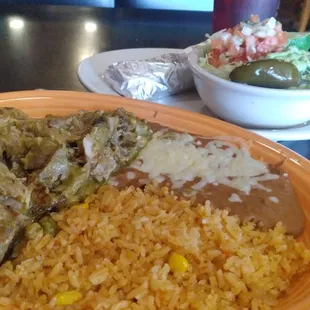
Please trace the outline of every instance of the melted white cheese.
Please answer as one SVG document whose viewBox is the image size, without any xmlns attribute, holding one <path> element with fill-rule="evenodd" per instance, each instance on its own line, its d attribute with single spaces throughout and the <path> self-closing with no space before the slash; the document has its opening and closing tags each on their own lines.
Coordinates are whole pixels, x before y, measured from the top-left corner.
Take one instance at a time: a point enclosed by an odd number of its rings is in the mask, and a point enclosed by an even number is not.
<svg viewBox="0 0 310 310">
<path fill-rule="evenodd" d="M 242 201 L 239 195 L 238 195 L 234 193 L 229 197 L 228 201 L 229 200 L 231 202 L 242 202 Z"/>
<path fill-rule="evenodd" d="M 271 174 L 265 164 L 251 157 L 249 151 L 245 148 L 239 148 L 232 143 L 225 141 L 215 140 L 210 142 L 204 147 L 197 147 L 195 144 L 195 138 L 188 134 L 174 134 L 169 138 L 163 138 L 163 133 L 159 132 L 154 135 L 152 139 L 142 151 L 139 157 L 132 165 L 135 169 L 148 173 L 150 178 L 156 180 L 162 176 L 166 176 L 170 178 L 174 188 L 181 188 L 188 181 L 200 180 L 192 186 L 192 189 L 197 190 L 204 188 L 207 184 L 216 183 L 229 186 L 248 194 L 251 190 L 254 187 L 270 191 L 258 182 L 277 179 L 279 175 Z"/>
<path fill-rule="evenodd" d="M 116 179 L 115 177 L 111 177 L 108 181 L 107 183 L 112 186 L 113 186 L 117 187 L 119 184 L 119 183 Z"/>
<path fill-rule="evenodd" d="M 126 175 L 128 180 L 132 180 L 136 178 L 136 174 L 134 172 L 130 171 L 128 171 Z"/>
<path fill-rule="evenodd" d="M 279 199 L 277 197 L 271 196 L 270 198 L 269 196 L 269 200 L 274 203 L 279 203 Z"/>
</svg>

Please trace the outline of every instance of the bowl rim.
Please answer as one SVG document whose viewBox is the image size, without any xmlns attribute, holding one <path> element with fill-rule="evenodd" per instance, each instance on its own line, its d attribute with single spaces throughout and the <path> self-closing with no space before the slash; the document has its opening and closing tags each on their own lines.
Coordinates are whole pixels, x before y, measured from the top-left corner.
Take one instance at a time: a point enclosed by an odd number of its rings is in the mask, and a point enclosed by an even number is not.
<svg viewBox="0 0 310 310">
<path fill-rule="evenodd" d="M 0 107 L 14 107 L 22 110 L 32 117 L 42 117 L 48 114 L 65 115 L 82 110 L 94 111 L 100 109 L 108 111 L 123 107 L 137 116 L 150 122 L 154 122 L 184 132 L 206 136 L 210 135 L 215 138 L 221 136 L 235 136 L 247 141 L 252 155 L 266 163 L 277 164 L 282 171 L 288 173 L 292 184 L 300 194 L 298 198 L 306 216 L 306 225 L 302 236 L 297 241 L 303 240 L 310 249 L 310 206 L 309 189 L 310 161 L 286 147 L 243 128 L 202 114 L 182 109 L 144 101 L 116 96 L 111 96 L 93 93 L 72 91 L 30 90 L 0 93 Z M 298 278 L 296 284 L 292 282 L 289 290 L 283 299 L 278 300 L 275 310 L 309 310 L 310 302 L 310 278 L 309 273 L 305 273 L 302 277 Z"/>
<path fill-rule="evenodd" d="M 198 56 L 196 51 L 192 50 L 188 55 L 187 59 L 190 66 L 193 72 L 210 80 L 215 83 L 219 84 L 223 87 L 242 92 L 246 92 L 259 95 L 260 96 L 269 96 L 288 97 L 286 96 L 293 97 L 305 97 L 309 96 L 310 101 L 310 89 L 276 89 L 249 85 L 236 83 L 216 76 L 210 73 L 206 70 L 202 68 L 198 65 Z"/>
<path fill-rule="evenodd" d="M 302 169 L 308 177 L 310 173 L 310 160 L 290 149 L 278 143 L 237 125 L 203 114 L 178 108 L 151 102 L 117 96 L 77 91 L 65 90 L 51 90 L 35 89 L 37 90 L 16 91 L 0 93 L 0 108 L 5 107 L 14 107 L 22 110 L 27 113 L 31 113 L 30 117 L 41 117 L 45 116 L 44 111 L 48 110 L 48 114 L 60 115 L 58 111 L 65 111 L 65 115 L 69 114 L 74 110 L 75 112 L 79 110 L 94 110 L 99 108 L 105 110 L 108 106 L 112 109 L 123 108 L 139 117 L 148 121 L 157 123 L 185 132 L 201 135 L 201 131 L 202 127 L 207 127 L 216 128 L 221 132 L 225 131 L 225 136 L 236 136 L 248 141 L 255 142 L 262 147 L 272 152 L 277 158 L 276 163 L 279 158 L 281 163 L 287 162 Z M 196 127 L 200 127 L 198 133 Z M 194 122 L 196 126 L 189 126 L 193 124 Z M 143 117 L 139 114 L 143 112 Z M 184 121 L 181 124 L 180 120 Z M 192 129 L 185 129 L 190 127 Z"/>
</svg>

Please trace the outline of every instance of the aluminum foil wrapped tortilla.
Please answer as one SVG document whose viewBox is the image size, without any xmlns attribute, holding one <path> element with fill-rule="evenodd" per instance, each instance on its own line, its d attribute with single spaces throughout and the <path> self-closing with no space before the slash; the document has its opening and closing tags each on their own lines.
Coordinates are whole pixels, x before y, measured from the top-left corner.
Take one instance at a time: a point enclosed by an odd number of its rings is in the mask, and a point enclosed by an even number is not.
<svg viewBox="0 0 310 310">
<path fill-rule="evenodd" d="M 210 47 L 210 35 L 206 34 L 207 40 L 196 45 L 191 46 L 179 53 L 171 53 L 144 60 L 131 60 L 118 62 L 111 64 L 108 68 L 102 75 L 102 77 L 112 89 L 121 95 L 127 97 L 144 100 L 155 101 L 160 98 L 183 92 L 192 89 L 194 85 L 192 73 L 187 60 L 188 54 L 194 50 L 200 58 L 200 66 L 216 76 L 229 80 L 229 74 L 236 64 L 230 64 L 216 68 L 208 64 L 205 57 L 206 52 Z M 290 33 L 288 47 L 292 46 L 299 49 L 308 50 L 310 45 L 310 35 L 305 36 L 298 33 Z"/>
<path fill-rule="evenodd" d="M 150 101 L 182 92 L 192 89 L 194 85 L 192 73 L 187 60 L 187 56 L 191 48 L 189 48 L 179 53 L 170 53 L 161 55 L 150 59 L 142 60 L 131 60 L 114 63 L 103 73 L 102 77 L 109 85 L 112 89 L 121 95 L 127 97 L 144 100 L 150 100 Z"/>
</svg>

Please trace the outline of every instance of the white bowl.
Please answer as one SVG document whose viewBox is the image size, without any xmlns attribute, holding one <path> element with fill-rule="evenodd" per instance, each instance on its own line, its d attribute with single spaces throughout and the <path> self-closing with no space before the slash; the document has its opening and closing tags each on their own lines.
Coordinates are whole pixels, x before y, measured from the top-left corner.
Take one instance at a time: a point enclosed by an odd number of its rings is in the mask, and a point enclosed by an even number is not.
<svg viewBox="0 0 310 310">
<path fill-rule="evenodd" d="M 310 90 L 304 89 L 299 90 L 275 89 L 265 88 L 236 83 L 218 77 L 208 72 L 199 66 L 198 62 L 200 56 L 198 51 L 193 50 L 189 55 L 188 60 L 193 73 L 195 84 L 198 92 L 205 105 L 214 113 L 221 118 L 229 122 L 248 128 L 283 128 L 293 126 L 304 123 L 310 120 Z"/>
</svg>

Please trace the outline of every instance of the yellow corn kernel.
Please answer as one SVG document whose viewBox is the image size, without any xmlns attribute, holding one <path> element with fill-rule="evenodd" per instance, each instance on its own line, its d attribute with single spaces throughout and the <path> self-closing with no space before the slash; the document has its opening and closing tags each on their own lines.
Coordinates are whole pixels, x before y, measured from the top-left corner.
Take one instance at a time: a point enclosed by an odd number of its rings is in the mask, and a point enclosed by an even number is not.
<svg viewBox="0 0 310 310">
<path fill-rule="evenodd" d="M 71 207 L 73 209 L 89 209 L 89 204 L 87 203 L 81 203 L 83 204 L 78 204 Z"/>
<path fill-rule="evenodd" d="M 189 264 L 187 260 L 184 256 L 181 255 L 176 253 L 172 253 L 169 258 L 168 261 L 168 263 L 172 272 L 185 272 L 188 270 Z"/>
<path fill-rule="evenodd" d="M 61 292 L 56 294 L 54 298 L 56 299 L 56 305 L 70 305 L 76 302 L 82 298 L 82 294 L 78 291 L 77 290 L 73 290 L 71 291 Z"/>
</svg>

